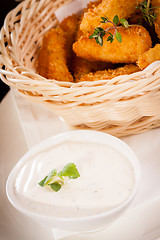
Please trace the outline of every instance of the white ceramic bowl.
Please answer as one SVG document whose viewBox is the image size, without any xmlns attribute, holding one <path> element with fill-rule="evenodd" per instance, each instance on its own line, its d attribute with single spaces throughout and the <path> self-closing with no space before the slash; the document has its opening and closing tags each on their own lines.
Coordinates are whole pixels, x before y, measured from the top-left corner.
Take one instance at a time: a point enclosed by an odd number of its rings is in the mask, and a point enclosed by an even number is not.
<svg viewBox="0 0 160 240">
<path fill-rule="evenodd" d="M 8 198 L 11 203 L 16 209 L 40 223 L 47 226 L 47 227 L 56 228 L 68 231 L 81 232 L 93 231 L 101 229 L 110 224 L 120 216 L 125 210 L 134 198 L 139 186 L 140 178 L 140 166 L 136 156 L 129 146 L 119 139 L 110 135 L 101 132 L 88 130 L 79 130 L 77 131 L 70 131 L 50 138 L 40 143 L 23 156 L 13 169 L 10 174 L 7 181 L 6 189 Z M 92 143 L 101 143 L 114 149 L 119 151 L 132 165 L 135 176 L 135 183 L 132 191 L 127 199 L 122 203 L 110 210 L 97 214 L 91 216 L 77 217 L 72 218 L 68 217 L 60 217 L 50 216 L 46 215 L 38 214 L 31 210 L 29 210 L 24 206 L 20 206 L 19 202 L 15 193 L 15 180 L 22 166 L 30 159 L 49 147 L 53 146 L 58 143 L 64 142 L 69 139 L 72 139 L 72 141 L 86 141 Z"/>
</svg>

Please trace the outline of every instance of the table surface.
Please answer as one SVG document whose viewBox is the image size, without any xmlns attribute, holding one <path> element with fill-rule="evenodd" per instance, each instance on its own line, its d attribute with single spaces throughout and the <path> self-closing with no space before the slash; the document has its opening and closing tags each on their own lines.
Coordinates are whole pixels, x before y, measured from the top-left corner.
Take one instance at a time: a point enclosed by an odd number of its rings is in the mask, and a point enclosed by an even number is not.
<svg viewBox="0 0 160 240">
<path fill-rule="evenodd" d="M 32 147 L 36 144 L 45 139 L 56 134 L 70 130 L 63 120 L 55 115 L 55 114 L 43 106 L 37 103 L 31 103 L 27 100 L 19 96 L 16 92 L 12 90 L 7 95 L 0 104 L 0 178 L 1 182 L 0 187 L 0 240 L 29 240 L 39 240 L 43 239 L 52 240 L 62 237 L 64 233 L 45 228 L 37 224 L 30 219 L 24 216 L 12 207 L 7 198 L 5 188 L 7 178 L 11 170 L 18 160 Z M 133 150 L 139 159 L 141 165 L 142 175 L 140 187 L 136 197 L 123 216 L 122 216 L 109 227 L 99 232 L 87 234 L 81 234 L 74 236 L 65 237 L 64 240 L 95 240 L 99 239 L 104 240 L 136 240 L 160 240 L 160 156 L 160 128 L 148 131 L 148 132 L 134 136 L 122 138 Z M 77 11 L 85 6 L 90 0 L 76 0 L 72 5 L 68 3 L 68 7 L 58 10 L 55 14 L 60 21 L 70 13 Z"/>
<path fill-rule="evenodd" d="M 69 131 L 70 130 L 64 121 L 44 106 L 36 103 L 32 103 L 18 95 L 15 91 L 11 91 L 7 95 L 0 105 L 0 159 L 1 163 L 0 172 L 1 183 L 0 188 L 0 239 L 6 240 L 13 239 L 29 239 L 40 240 L 46 238 L 47 240 L 59 238 L 60 240 L 60 232 L 54 232 L 50 229 L 40 226 L 16 211 L 11 205 L 7 199 L 5 191 L 5 185 L 9 173 L 15 164 L 21 157 L 25 153 L 36 144 L 49 137 L 65 131 Z M 138 240 L 146 239 L 150 240 L 159 238 L 160 234 L 160 159 L 159 155 L 160 149 L 160 128 L 157 128 L 142 134 L 122 138 L 122 140 L 130 146 L 136 154 L 140 162 L 142 174 L 140 187 L 134 200 L 122 217 L 121 217 L 110 226 L 102 231 L 90 234 L 83 234 L 67 237 L 64 239 L 77 240 L 83 239 L 88 240 L 100 239 L 121 240 L 119 239 Z"/>
</svg>

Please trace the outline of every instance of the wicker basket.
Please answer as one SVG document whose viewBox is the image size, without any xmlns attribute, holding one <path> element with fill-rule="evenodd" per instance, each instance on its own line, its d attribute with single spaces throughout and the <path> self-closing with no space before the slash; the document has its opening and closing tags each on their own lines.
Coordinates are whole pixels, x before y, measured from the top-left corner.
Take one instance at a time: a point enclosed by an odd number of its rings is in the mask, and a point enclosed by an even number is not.
<svg viewBox="0 0 160 240">
<path fill-rule="evenodd" d="M 72 83 L 57 81 L 53 79 L 45 79 L 36 73 L 36 66 L 37 51 L 41 43 L 44 33 L 57 24 L 57 20 L 54 12 L 61 6 L 69 2 L 68 0 L 25 0 L 9 13 L 6 18 L 1 32 L 0 47 L 0 77 L 6 84 L 17 89 L 21 95 L 33 101 L 44 103 L 58 115 L 64 118 L 69 125 L 73 127 L 89 128 L 106 132 L 116 136 L 122 136 L 140 133 L 149 129 L 160 126 L 160 62 L 155 62 L 143 71 L 138 72 L 130 75 L 120 76 L 110 80 L 103 80 L 92 82 L 86 82 Z"/>
</svg>

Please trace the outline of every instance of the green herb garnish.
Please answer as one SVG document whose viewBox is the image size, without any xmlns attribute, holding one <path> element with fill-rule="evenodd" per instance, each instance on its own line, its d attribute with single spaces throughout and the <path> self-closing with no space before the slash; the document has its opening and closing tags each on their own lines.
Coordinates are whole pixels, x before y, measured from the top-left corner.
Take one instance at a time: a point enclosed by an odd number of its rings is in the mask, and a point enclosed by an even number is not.
<svg viewBox="0 0 160 240">
<path fill-rule="evenodd" d="M 60 171 L 57 175 L 57 176 L 62 177 L 69 177 L 69 179 L 75 179 L 79 177 L 80 177 L 80 175 L 74 163 L 69 163 L 65 165 L 62 171 Z"/>
<path fill-rule="evenodd" d="M 53 182 L 55 183 L 49 184 L 49 185 L 53 190 L 57 192 L 58 191 L 61 189 L 61 184 L 57 182 Z"/>
<path fill-rule="evenodd" d="M 75 179 L 79 177 L 80 177 L 80 175 L 77 169 L 75 164 L 73 163 L 69 163 L 64 166 L 64 167 L 61 171 L 57 173 L 57 171 L 58 170 L 54 169 L 42 180 L 38 183 L 41 187 L 49 186 L 52 189 L 57 192 L 58 191 L 61 189 L 62 184 L 64 184 L 64 177 L 68 177 L 70 179 Z"/>
<path fill-rule="evenodd" d="M 108 35 L 109 34 L 107 41 L 110 41 L 112 43 L 114 39 L 114 36 L 120 43 L 122 42 L 122 38 L 121 34 L 117 31 L 117 24 L 118 26 L 121 22 L 122 27 L 123 25 L 126 28 L 130 27 L 129 26 L 128 21 L 125 19 L 119 19 L 118 15 L 115 15 L 113 19 L 113 22 L 109 20 L 109 18 L 105 16 L 106 17 L 101 17 L 102 20 L 101 23 L 110 23 L 114 26 L 106 29 L 104 29 L 101 27 L 97 27 L 93 33 L 89 38 L 89 39 L 93 39 L 94 38 L 97 44 L 99 44 L 101 47 L 103 44 L 103 38 L 107 32 Z M 115 29 L 114 33 L 113 35 L 110 31 L 111 29 Z"/>
<path fill-rule="evenodd" d="M 138 4 L 137 9 L 139 9 L 142 15 L 142 17 L 149 26 L 153 26 L 154 23 L 156 18 L 156 14 L 154 13 L 154 9 L 159 8 L 157 7 L 152 7 L 152 5 L 150 1 L 150 0 L 146 1 L 144 1 Z"/>
</svg>

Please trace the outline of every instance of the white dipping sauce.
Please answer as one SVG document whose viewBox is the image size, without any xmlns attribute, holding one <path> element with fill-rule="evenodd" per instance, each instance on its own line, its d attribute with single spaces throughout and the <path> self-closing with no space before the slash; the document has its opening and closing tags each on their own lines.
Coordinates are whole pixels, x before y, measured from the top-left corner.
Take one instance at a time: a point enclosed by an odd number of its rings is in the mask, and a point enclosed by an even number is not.
<svg viewBox="0 0 160 240">
<path fill-rule="evenodd" d="M 125 156 L 124 156 L 118 151 L 104 144 L 68 140 L 42 151 L 26 161 L 21 168 L 15 180 L 15 194 L 18 201 L 21 206 L 36 213 L 58 217 L 78 217 L 87 216 L 100 213 L 109 210 L 122 203 L 129 197 L 133 190 L 135 182 L 135 174 L 132 166 Z M 58 192 L 54 192 L 52 189 L 39 186 L 38 182 L 42 180 L 51 170 L 55 168 L 59 171 L 69 162 L 75 163 L 80 174 L 79 178 L 71 180 L 62 186 L 62 187 Z"/>
</svg>

